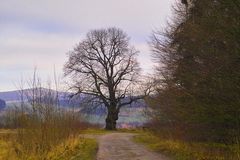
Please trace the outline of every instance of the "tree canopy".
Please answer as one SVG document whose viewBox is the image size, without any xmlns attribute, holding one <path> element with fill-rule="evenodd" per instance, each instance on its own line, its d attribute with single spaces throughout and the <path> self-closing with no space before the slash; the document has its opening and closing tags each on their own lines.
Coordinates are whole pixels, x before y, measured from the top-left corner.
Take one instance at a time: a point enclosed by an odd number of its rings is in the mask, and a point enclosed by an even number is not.
<svg viewBox="0 0 240 160">
<path fill-rule="evenodd" d="M 118 114 L 121 107 L 130 104 L 134 101 L 139 98 L 134 95 L 134 91 L 132 87 L 136 84 L 139 74 L 140 69 L 137 61 L 136 56 L 138 52 L 134 47 L 129 44 L 129 37 L 121 29 L 115 28 L 110 28 L 106 29 L 92 30 L 87 34 L 85 39 L 80 42 L 69 54 L 69 59 L 65 66 L 65 75 L 71 76 L 73 83 L 71 88 L 74 89 L 76 94 L 82 93 L 93 96 L 107 107 L 108 111 L 108 115 L 106 119 L 106 129 L 116 129 L 116 121 L 118 118 Z"/>
<path fill-rule="evenodd" d="M 240 97 L 240 64 L 239 58 L 240 56 L 240 18 L 239 0 L 217 0 L 213 1 L 205 0 L 193 0 L 190 7 L 186 9 L 185 5 L 178 3 L 175 7 L 175 17 L 165 32 L 154 32 L 152 39 L 153 55 L 158 64 L 157 70 L 158 82 L 160 82 L 158 90 L 159 92 L 156 105 L 159 110 L 161 121 L 169 126 L 175 127 L 181 136 L 185 136 L 189 135 L 193 138 L 206 139 L 221 141 L 229 140 L 239 134 L 240 110 L 240 105 L 239 101 Z"/>
</svg>

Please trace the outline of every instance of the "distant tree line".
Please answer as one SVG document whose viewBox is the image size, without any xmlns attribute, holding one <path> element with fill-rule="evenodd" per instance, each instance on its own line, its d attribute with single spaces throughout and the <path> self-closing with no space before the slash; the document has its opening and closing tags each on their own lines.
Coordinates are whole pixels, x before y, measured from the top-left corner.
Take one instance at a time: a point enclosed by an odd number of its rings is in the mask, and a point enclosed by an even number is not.
<svg viewBox="0 0 240 160">
<path fill-rule="evenodd" d="M 4 100 L 0 99 L 0 110 L 4 109 L 6 106 L 6 102 Z"/>
<path fill-rule="evenodd" d="M 178 2 L 174 9 L 175 14 L 174 18 L 169 24 L 166 30 L 162 32 L 158 31 L 153 33 L 151 42 L 154 60 L 159 64 L 156 68 L 156 80 L 157 96 L 149 100 L 149 104 L 155 111 L 153 115 L 155 123 L 154 129 L 160 131 L 164 135 L 188 139 L 225 142 L 231 142 L 240 135 L 240 0 L 194 0 L 192 1 L 184 1 L 185 3 Z"/>
</svg>

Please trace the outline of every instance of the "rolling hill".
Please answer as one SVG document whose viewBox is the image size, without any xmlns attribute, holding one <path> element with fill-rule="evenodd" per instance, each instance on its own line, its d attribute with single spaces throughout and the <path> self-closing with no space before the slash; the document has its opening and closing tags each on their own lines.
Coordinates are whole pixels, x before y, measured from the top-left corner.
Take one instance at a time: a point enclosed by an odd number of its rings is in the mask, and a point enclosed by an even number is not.
<svg viewBox="0 0 240 160">
<path fill-rule="evenodd" d="M 54 94 L 58 93 L 58 103 L 60 107 L 68 109 L 73 108 L 80 114 L 85 117 L 86 120 L 93 123 L 97 123 L 104 124 L 105 120 L 105 117 L 107 112 L 104 106 L 105 105 L 97 105 L 93 103 L 87 104 L 83 103 L 88 99 L 89 99 L 89 96 L 85 95 L 81 95 L 74 98 L 75 99 L 70 99 L 71 93 L 69 92 L 57 92 L 54 90 L 50 90 L 43 88 L 42 89 L 43 92 L 50 92 Z M 122 108 L 119 116 L 118 125 L 123 126 L 121 127 L 128 126 L 138 126 L 146 122 L 147 119 L 144 115 L 144 111 L 147 107 L 144 101 L 142 100 L 138 100 L 140 101 L 134 103 L 131 105 Z M 0 92 L 0 99 L 4 100 L 7 104 L 5 109 L 14 105 L 20 104 L 22 98 L 26 103 L 29 99 L 27 95 L 31 94 L 32 90 L 33 89 L 26 89 L 22 91 L 16 90 L 14 91 Z M 20 93 L 24 93 L 22 97 Z"/>
</svg>

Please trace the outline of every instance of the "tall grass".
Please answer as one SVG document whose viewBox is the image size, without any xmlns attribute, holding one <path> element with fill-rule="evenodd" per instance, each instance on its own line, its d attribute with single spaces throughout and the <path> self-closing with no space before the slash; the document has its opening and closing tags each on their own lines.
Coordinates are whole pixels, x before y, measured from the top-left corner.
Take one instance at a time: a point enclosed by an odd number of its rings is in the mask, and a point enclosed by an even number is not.
<svg viewBox="0 0 240 160">
<path fill-rule="evenodd" d="M 240 160 L 240 136 L 239 136 L 237 137 L 236 138 L 235 143 L 234 147 L 235 145 L 234 149 L 234 153 L 235 155 L 237 160 Z"/>
<path fill-rule="evenodd" d="M 55 112 L 53 109 L 51 115 L 47 119 L 43 119 L 36 115 L 19 115 L 18 120 L 19 128 L 17 128 L 15 136 L 12 136 L 11 143 L 17 158 L 18 157 L 21 159 L 27 159 L 33 155 L 36 159 L 45 159 L 49 151 L 50 151 L 59 144 L 63 142 L 69 138 L 76 137 L 79 133 L 79 131 L 85 126 L 81 126 L 80 121 L 72 115 L 74 114 L 65 111 L 61 111 Z"/>
<path fill-rule="evenodd" d="M 78 137 L 80 131 L 88 127 L 89 124 L 82 122 L 77 113 L 72 110 L 63 109 L 59 107 L 58 102 L 59 96 L 57 91 L 52 89 L 48 85 L 48 89 L 42 87 L 41 83 L 34 74 L 33 80 L 29 81 L 30 86 L 28 90 L 21 89 L 19 92 L 21 99 L 21 104 L 11 108 L 7 111 L 5 119 L 6 126 L 10 128 L 15 128 L 15 133 L 6 138 L 5 139 L 5 143 L 7 138 L 9 150 L 7 152 L 4 159 L 11 159 L 28 160 L 32 159 L 37 160 L 44 160 L 49 159 L 49 153 L 54 151 L 57 146 L 67 144 L 71 146 L 69 142 L 75 142 L 71 145 L 75 146 L 83 143 L 72 141 L 68 141 L 71 139 L 78 139 L 75 141 L 82 141 Z M 7 155 L 11 155 L 10 157 Z"/>
<path fill-rule="evenodd" d="M 169 156 L 175 160 L 240 160 L 239 155 L 239 145 L 234 145 L 217 143 L 213 143 L 187 142 L 185 141 L 168 138 L 159 138 L 161 137 L 150 132 L 146 132 L 139 135 L 134 138 L 136 142 L 142 143 L 149 147 L 149 148 L 153 150 Z"/>
<path fill-rule="evenodd" d="M 65 160 L 70 160 L 68 159 L 75 160 L 95 160 L 96 156 L 97 149 L 97 145 L 96 140 L 92 139 L 80 138 L 70 138 L 72 139 L 68 139 L 65 143 L 62 143 L 49 152 L 47 156 L 47 159 L 54 160 L 60 160 L 58 159 Z"/>
</svg>

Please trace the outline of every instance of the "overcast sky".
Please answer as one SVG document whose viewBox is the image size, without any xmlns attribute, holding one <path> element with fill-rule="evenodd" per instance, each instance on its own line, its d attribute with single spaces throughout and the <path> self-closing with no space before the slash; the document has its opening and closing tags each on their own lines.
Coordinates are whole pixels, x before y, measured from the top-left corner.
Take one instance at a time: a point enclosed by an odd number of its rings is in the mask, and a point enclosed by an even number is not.
<svg viewBox="0 0 240 160">
<path fill-rule="evenodd" d="M 61 76 L 63 65 L 67 60 L 66 53 L 72 49 L 86 34 L 89 30 L 107 27 L 118 27 L 124 30 L 131 38 L 131 42 L 140 53 L 138 58 L 143 71 L 147 73 L 151 71 L 152 64 L 150 56 L 150 50 L 147 44 L 152 31 L 157 28 L 161 29 L 165 26 L 167 19 L 171 17 L 171 6 L 175 0 L 40 0 L 0 0 L 0 91 L 15 90 L 16 88 L 15 84 L 19 82 L 21 78 L 25 79 L 31 76 L 36 65 L 38 73 L 43 80 L 51 79 L 53 74 L 54 65 L 58 74 Z"/>
</svg>

